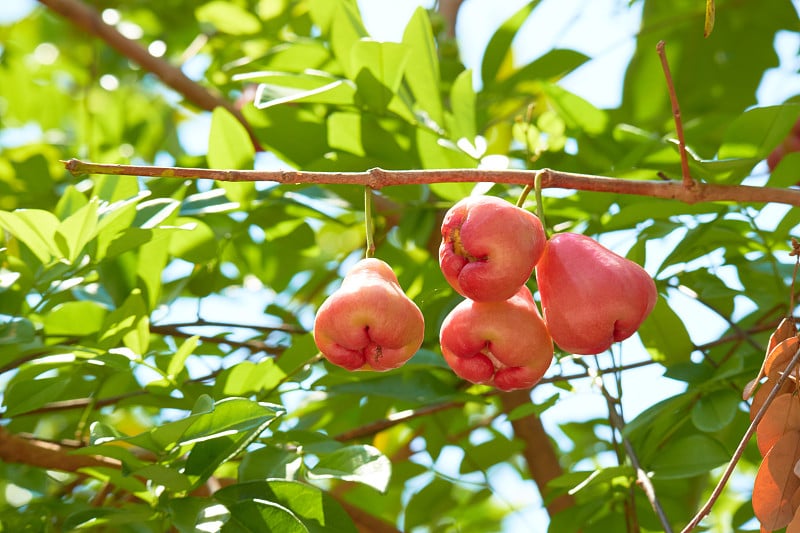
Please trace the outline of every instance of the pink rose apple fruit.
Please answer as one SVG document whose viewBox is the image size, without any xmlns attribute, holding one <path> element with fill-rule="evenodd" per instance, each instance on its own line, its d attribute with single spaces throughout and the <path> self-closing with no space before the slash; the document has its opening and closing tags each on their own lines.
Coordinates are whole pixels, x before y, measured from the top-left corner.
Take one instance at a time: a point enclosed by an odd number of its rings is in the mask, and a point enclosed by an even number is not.
<svg viewBox="0 0 800 533">
<path fill-rule="evenodd" d="M 475 301 L 503 301 L 513 296 L 529 279 L 545 245 L 546 239 L 541 222 L 535 215 L 502 199 L 487 196 L 466 197 L 449 209 L 444 218 L 441 229 L 442 239 L 439 251 L 439 261 L 444 276 L 450 285 L 460 294 Z"/>
<path fill-rule="evenodd" d="M 376 258 L 367 258 L 358 262 L 344 277 L 341 287 L 331 294 L 319 308 L 314 325 L 314 339 L 319 350 L 332 363 L 348 370 L 369 370 L 384 371 L 396 368 L 402 365 L 415 354 L 422 344 L 424 335 L 424 319 L 419 307 L 402 291 L 396 276 L 388 264 Z"/>
<path fill-rule="evenodd" d="M 606 350 L 615 342 L 628 338 L 636 331 L 655 306 L 657 298 L 657 291 L 653 280 L 641 266 L 609 250 L 588 236 L 571 233 L 560 233 L 550 239 L 536 268 L 536 274 L 545 322 L 554 342 L 565 351 L 580 355 L 597 354 Z"/>
<path fill-rule="evenodd" d="M 550 336 L 528 288 L 524 286 L 509 299 L 502 301 L 480 302 L 467 299 L 458 304 L 445 318 L 440 331 L 440 344 L 445 360 L 457 375 L 470 382 L 492 385 L 504 391 L 532 388 L 543 376 L 553 360 L 553 344 Z"/>
</svg>

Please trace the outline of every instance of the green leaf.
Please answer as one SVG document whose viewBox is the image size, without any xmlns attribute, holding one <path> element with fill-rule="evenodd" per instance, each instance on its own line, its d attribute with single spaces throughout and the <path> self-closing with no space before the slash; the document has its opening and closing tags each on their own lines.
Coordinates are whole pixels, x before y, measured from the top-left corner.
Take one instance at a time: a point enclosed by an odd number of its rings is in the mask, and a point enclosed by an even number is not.
<svg viewBox="0 0 800 533">
<path fill-rule="evenodd" d="M 321 457 L 319 463 L 307 473 L 310 479 L 327 479 L 332 478 L 361 483 L 372 487 L 381 492 L 385 492 L 391 476 L 391 464 L 388 458 L 377 449 L 368 445 L 354 445 L 339 449 L 328 455 Z"/>
<path fill-rule="evenodd" d="M 773 149 L 782 142 L 787 135 L 800 114 L 800 104 L 785 104 L 776 106 L 752 108 L 746 111 L 735 119 L 726 130 L 723 143 L 719 148 L 718 159 L 750 159 L 757 161 L 766 158 Z"/>
<path fill-rule="evenodd" d="M 216 107 L 212 113 L 209 137 L 209 145 L 207 157 L 210 166 L 214 168 L 227 169 L 252 169 L 253 165 L 255 150 L 246 129 L 229 111 L 222 107 Z"/>
<path fill-rule="evenodd" d="M 353 104 L 356 91 L 353 83 L 328 74 L 317 72 L 293 72 L 265 71 L 237 76 L 237 79 L 253 82 L 260 82 L 254 100 L 255 108 L 264 109 L 289 103 L 318 103 L 343 106 Z"/>
<path fill-rule="evenodd" d="M 298 517 L 287 508 L 273 502 L 261 499 L 254 499 L 240 502 L 228 507 L 231 514 L 229 519 L 219 530 L 224 533 L 308 533 L 308 529 L 303 524 Z"/>
<path fill-rule="evenodd" d="M 114 529 L 119 529 L 113 526 L 121 526 L 127 524 L 132 524 L 143 525 L 156 518 L 155 511 L 145 506 L 136 504 L 121 508 L 112 508 L 96 507 L 71 514 L 65 521 L 63 525 L 64 530 L 68 531 L 84 529 L 93 529 L 102 526 L 110 526 Z"/>
<path fill-rule="evenodd" d="M 146 241 L 141 239 L 146 236 L 149 240 L 152 234 L 131 226 L 136 218 L 138 202 L 148 194 L 141 194 L 130 198 L 121 200 L 103 207 L 99 210 L 100 216 L 97 231 L 97 245 L 95 256 L 97 262 L 105 257 L 113 243 L 115 253 L 120 253 L 128 249 L 133 248 Z M 134 229 L 138 238 L 130 238 L 131 233 L 125 233 Z M 122 241 L 130 241 L 130 248 L 124 246 Z"/>
<path fill-rule="evenodd" d="M 665 424 L 670 425 L 674 425 L 674 421 L 683 418 L 682 414 L 687 406 L 693 399 L 691 395 L 682 393 L 662 400 L 650 406 L 633 419 L 626 424 L 622 433 L 630 438 L 638 438 L 640 433 L 645 433 L 653 426 L 661 423 L 666 420 Z"/>
<path fill-rule="evenodd" d="M 232 35 L 248 35 L 258 33 L 261 29 L 261 22 L 254 14 L 236 4 L 220 0 L 215 0 L 198 7 L 195 11 L 195 15 L 198 21 L 212 24 L 218 31 Z"/>
<path fill-rule="evenodd" d="M 540 80 L 555 81 L 578 68 L 590 59 L 587 55 L 568 49 L 553 49 L 532 61 L 507 78 L 497 83 L 491 90 L 500 94 L 509 94 L 512 90 L 523 93 L 533 93 L 536 85 L 532 80 Z"/>
<path fill-rule="evenodd" d="M 437 51 L 427 10 L 420 6 L 415 11 L 405 29 L 402 41 L 410 53 L 410 57 L 414 59 L 406 64 L 405 71 L 406 82 L 415 99 L 415 104 L 425 110 L 430 118 L 439 125 L 443 124 L 443 110 L 440 92 L 440 68 Z"/>
<path fill-rule="evenodd" d="M 209 225 L 197 219 L 180 217 L 175 221 L 179 226 L 190 228 L 186 231 L 181 232 L 180 238 L 174 238 L 170 239 L 169 248 L 169 254 L 193 263 L 200 264 L 204 264 L 216 258 L 218 254 L 218 242 L 213 229 Z"/>
<path fill-rule="evenodd" d="M 212 113 L 207 159 L 210 167 L 222 169 L 252 169 L 254 164 L 255 150 L 247 130 L 229 111 L 222 107 L 216 107 Z M 226 196 L 232 201 L 247 206 L 256 197 L 255 182 L 242 182 L 238 183 L 220 182 L 219 186 L 226 191 Z"/>
<path fill-rule="evenodd" d="M 328 383 L 330 377 L 319 380 L 316 385 L 325 385 L 329 394 L 338 394 L 349 393 L 366 396 L 374 396 L 424 404 L 442 400 L 446 397 L 455 397 L 453 389 L 427 368 L 418 368 L 406 367 L 401 372 L 391 373 L 377 373 L 373 375 L 360 374 L 358 379 L 350 380 L 339 383 Z"/>
<path fill-rule="evenodd" d="M 89 201 L 84 194 L 77 190 L 73 185 L 68 185 L 55 207 L 54 213 L 60 220 L 64 220 L 69 216 L 77 212 L 78 210 L 87 205 Z"/>
<path fill-rule="evenodd" d="M 450 134 L 450 138 L 455 141 L 465 137 L 469 142 L 473 142 L 477 134 L 476 123 L 476 95 L 472 83 L 472 70 L 464 70 L 456 79 L 453 83 L 450 94 L 452 113 L 448 122 L 448 127 Z"/>
<path fill-rule="evenodd" d="M 81 337 L 96 333 L 102 329 L 104 320 L 108 312 L 106 308 L 95 302 L 89 301 L 79 301 L 75 302 L 66 302 L 55 307 L 43 317 L 43 325 L 45 333 L 52 336 L 68 336 Z"/>
<path fill-rule="evenodd" d="M 86 205 L 79 209 L 60 224 L 54 236 L 54 240 L 64 256 L 71 262 L 75 262 L 86 244 L 96 237 L 98 225 L 98 203 L 95 198 Z"/>
<path fill-rule="evenodd" d="M 271 391 L 286 378 L 286 374 L 272 358 L 266 358 L 257 363 L 244 361 L 232 367 L 226 376 L 221 376 L 217 383 L 223 385 L 223 395 L 228 396 L 245 396 L 251 394 L 262 394 L 267 391 Z"/>
<path fill-rule="evenodd" d="M 357 42 L 368 35 L 357 9 L 355 2 L 341 1 L 332 2 L 324 0 L 320 0 L 314 5 L 328 4 L 327 9 L 333 9 L 332 14 L 328 13 L 324 18 L 329 19 L 330 45 L 334 55 L 340 64 L 345 74 L 350 80 L 355 81 L 358 70 L 352 66 L 352 51 Z M 319 13 L 320 9 L 314 10 Z"/>
<path fill-rule="evenodd" d="M 33 324 L 29 319 L 15 318 L 0 323 L 0 346 L 7 345 L 13 345 L 29 343 L 34 341 L 36 332 Z"/>
<path fill-rule="evenodd" d="M 12 381 L 5 392 L 2 403 L 6 406 L 4 416 L 13 417 L 23 413 L 37 409 L 60 398 L 72 381 L 71 375 L 62 375 L 60 376 Z"/>
<path fill-rule="evenodd" d="M 117 346 L 124 339 L 126 345 L 140 355 L 146 352 L 147 340 L 150 332 L 145 333 L 143 328 L 149 327 L 149 320 L 141 290 L 135 288 L 122 305 L 108 314 L 105 318 L 102 330 L 104 332 L 100 338 L 101 345 L 109 348 Z M 145 347 L 144 351 L 135 351 L 133 345 L 139 350 Z"/>
<path fill-rule="evenodd" d="M 656 479 L 671 479 L 691 477 L 707 473 L 730 460 L 730 452 L 717 440 L 702 434 L 694 434 L 679 439 L 673 442 L 669 442 L 648 467 L 653 472 Z"/>
<path fill-rule="evenodd" d="M 195 335 L 185 340 L 171 358 L 167 368 L 167 374 L 169 378 L 173 378 L 180 374 L 184 370 L 186 360 L 194 351 L 197 348 L 199 337 Z"/>
<path fill-rule="evenodd" d="M 509 421 L 513 421 L 533 415 L 540 415 L 545 411 L 556 404 L 560 397 L 560 393 L 555 393 L 541 403 L 537 404 L 532 402 L 518 406 L 508 413 L 507 418 Z"/>
<path fill-rule="evenodd" d="M 172 523 L 179 533 L 195 533 L 199 531 L 218 531 L 230 517 L 230 513 L 228 509 L 206 498 L 192 497 L 170 499 L 167 503 L 167 507 Z"/>
<path fill-rule="evenodd" d="M 371 110 L 380 112 L 385 110 L 398 91 L 409 55 L 409 49 L 401 43 L 381 42 L 366 40 L 359 40 L 352 45 L 350 64 L 355 77 L 359 97 Z"/>
<path fill-rule="evenodd" d="M 793 152 L 784 155 L 777 167 L 771 173 L 767 185 L 771 187 L 786 187 L 800 183 L 800 152 Z"/>
<path fill-rule="evenodd" d="M 356 529 L 349 516 L 342 508 L 338 502 L 325 492 L 311 485 L 289 480 L 271 479 L 264 481 L 242 483 L 226 487 L 214 493 L 214 498 L 231 509 L 238 503 L 252 501 L 257 499 L 271 501 L 291 511 L 303 524 L 310 533 L 355 533 Z"/>
<path fill-rule="evenodd" d="M 553 83 L 543 83 L 542 87 L 550 102 L 554 107 L 559 117 L 563 119 L 569 129 L 579 130 L 591 135 L 597 135 L 603 132 L 607 128 L 609 120 L 607 113 L 597 108 L 589 102 Z"/>
<path fill-rule="evenodd" d="M 496 80 L 502 64 L 505 60 L 507 55 L 511 53 L 511 45 L 520 28 L 540 2 L 540 0 L 535 0 L 527 3 L 520 9 L 504 22 L 499 27 L 492 36 L 485 50 L 481 67 L 481 78 L 484 86 L 488 87 L 493 84 Z"/>
<path fill-rule="evenodd" d="M 201 396 L 192 414 L 182 419 L 166 423 L 151 430 L 123 440 L 153 451 L 162 452 L 170 450 L 177 446 L 186 446 L 200 442 L 224 437 L 251 430 L 263 431 L 263 428 L 285 412 L 281 406 L 256 402 L 243 398 L 229 398 L 221 400 L 212 405 L 209 397 Z"/>
<path fill-rule="evenodd" d="M 0 211 L 0 225 L 27 246 L 34 255 L 44 264 L 48 263 L 52 257 L 60 255 L 54 239 L 56 230 L 60 222 L 54 214 L 43 210 L 29 209 L 31 210 L 18 210 L 12 213 Z"/>
<path fill-rule="evenodd" d="M 721 389 L 700 396 L 697 402 L 692 409 L 691 414 L 691 418 L 694 425 L 702 431 L 709 433 L 720 431 L 731 423 L 739 409 L 741 401 L 740 394 L 733 390 L 729 389 Z"/>
<path fill-rule="evenodd" d="M 243 457 L 238 470 L 238 478 L 241 482 L 254 481 L 260 481 L 270 478 L 285 478 L 290 479 L 302 463 L 302 457 L 294 451 L 275 446 L 268 445 L 261 448 L 251 450 Z"/>
<path fill-rule="evenodd" d="M 638 332 L 642 342 L 654 360 L 669 365 L 689 361 L 694 347 L 684 324 L 680 318 L 671 308 L 664 297 L 659 295 L 655 308 L 639 328 Z"/>
<path fill-rule="evenodd" d="M 285 409 L 279 405 L 257 402 L 243 398 L 227 398 L 216 402 L 213 412 L 197 415 L 193 422 L 180 437 L 179 444 L 184 445 L 234 432 L 243 431 L 254 428 L 260 428 L 266 422 L 271 422 L 284 413 Z"/>
<path fill-rule="evenodd" d="M 174 468 L 165 465 L 153 463 L 154 464 L 148 464 L 131 472 L 131 475 L 142 477 L 149 480 L 155 484 L 162 486 L 168 490 L 181 492 L 190 490 L 193 486 L 189 478 L 183 473 Z"/>
</svg>

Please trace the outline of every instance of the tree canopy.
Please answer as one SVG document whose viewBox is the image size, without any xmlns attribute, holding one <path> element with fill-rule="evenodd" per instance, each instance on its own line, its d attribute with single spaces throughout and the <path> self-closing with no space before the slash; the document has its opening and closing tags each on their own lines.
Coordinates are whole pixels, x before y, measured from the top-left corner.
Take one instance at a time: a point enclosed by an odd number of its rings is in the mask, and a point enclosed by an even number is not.
<svg viewBox="0 0 800 533">
<path fill-rule="evenodd" d="M 726 531 L 792 530 L 800 491 L 796 380 L 792 374 L 797 355 L 795 279 L 800 231 L 800 143 L 795 143 L 800 97 L 765 104 L 759 90 L 781 64 L 778 42 L 798 53 L 800 19 L 792 1 L 636 1 L 619 9 L 641 9 L 641 21 L 617 108 L 599 108 L 559 82 L 594 59 L 574 49 L 554 48 L 522 64 L 513 42 L 543 2 L 527 1 L 493 33 L 476 68 L 465 67 L 458 48 L 470 37 L 454 33 L 460 1 L 440 1 L 414 11 L 397 43 L 371 39 L 355 0 L 42 1 L 0 30 L 0 525 L 7 531 L 207 531 L 354 532 L 523 531 L 535 525 L 556 532 L 705 530 Z M 445 281 L 437 259 L 446 209 L 469 195 L 494 195 L 538 214 L 548 233 L 584 233 L 646 269 L 659 291 L 656 305 L 636 334 L 596 356 L 579 356 L 559 349 L 545 377 L 533 388 L 505 392 L 458 378 L 443 359 L 439 336 L 444 317 L 464 299 Z M 404 366 L 385 372 L 350 372 L 322 358 L 312 332 L 317 312 L 370 242 L 425 318 L 423 345 Z M 211 121 L 206 150 L 191 141 L 199 117 Z M 752 440 L 751 419 L 766 420 Z M 540 303 L 535 276 L 526 285 Z"/>
</svg>

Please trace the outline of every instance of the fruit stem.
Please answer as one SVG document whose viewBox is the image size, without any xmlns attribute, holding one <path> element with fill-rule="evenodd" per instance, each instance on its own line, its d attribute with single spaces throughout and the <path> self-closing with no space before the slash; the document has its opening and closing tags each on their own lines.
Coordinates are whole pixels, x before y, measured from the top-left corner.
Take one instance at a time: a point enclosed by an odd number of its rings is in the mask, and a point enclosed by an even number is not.
<svg viewBox="0 0 800 533">
<path fill-rule="evenodd" d="M 370 258 L 374 256 L 375 249 L 374 238 L 374 226 L 372 216 L 372 189 L 368 186 L 364 186 L 365 193 L 364 197 L 365 215 L 366 249 L 365 257 Z"/>
<path fill-rule="evenodd" d="M 789 255 L 796 257 L 795 264 L 790 286 L 790 294 L 789 309 L 787 314 L 790 318 L 794 312 L 796 298 L 795 285 L 798 275 L 798 271 L 800 268 L 800 243 L 796 238 L 791 238 L 792 250 Z"/>
<path fill-rule="evenodd" d="M 529 194 L 533 188 L 533 184 L 528 183 L 525 187 L 519 197 L 515 205 L 518 207 L 522 208 Z"/>
<path fill-rule="evenodd" d="M 545 220 L 544 210 L 542 198 L 542 175 L 544 171 L 541 170 L 536 172 L 534 179 L 534 191 L 536 203 L 536 213 L 547 235 L 548 232 Z"/>
</svg>

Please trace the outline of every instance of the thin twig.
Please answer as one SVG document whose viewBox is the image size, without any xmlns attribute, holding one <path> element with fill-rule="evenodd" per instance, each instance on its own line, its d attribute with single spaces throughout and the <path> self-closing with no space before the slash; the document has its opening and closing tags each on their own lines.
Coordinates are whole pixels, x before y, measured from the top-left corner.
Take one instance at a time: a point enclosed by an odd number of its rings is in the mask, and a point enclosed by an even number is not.
<svg viewBox="0 0 800 533">
<path fill-rule="evenodd" d="M 176 328 L 203 327 L 217 327 L 231 329 L 248 329 L 268 333 L 275 331 L 296 334 L 303 334 L 309 332 L 300 326 L 289 324 L 283 324 L 272 326 L 238 323 L 233 323 L 218 321 L 209 321 L 201 318 L 196 321 L 186 322 L 175 322 L 160 324 L 152 324 L 155 326 Z"/>
<path fill-rule="evenodd" d="M 683 185 L 687 188 L 691 188 L 696 185 L 690 174 L 688 160 L 680 110 L 676 92 L 665 51 L 665 44 L 663 40 L 657 43 L 657 52 L 660 58 L 668 89 L 678 139 L 681 162 Z"/>
<path fill-rule="evenodd" d="M 463 401 L 456 402 L 447 402 L 420 407 L 416 409 L 403 411 L 396 413 L 385 418 L 341 433 L 332 438 L 337 441 L 345 442 L 371 436 L 397 425 L 424 416 L 447 410 L 462 407 L 467 403 Z"/>
<path fill-rule="evenodd" d="M 630 440 L 623 433 L 625 425 L 623 418 L 618 412 L 616 408 L 616 401 L 605 386 L 601 376 L 597 375 L 595 382 L 606 401 L 609 413 L 609 419 L 613 427 L 619 434 L 629 459 L 637 475 L 637 482 L 644 491 L 647 498 L 652 508 L 658 517 L 660 521 L 665 533 L 671 533 L 672 531 L 670 523 L 657 497 L 653 484 L 646 472 L 641 465 Z M 585 362 L 581 361 L 585 367 L 589 370 L 588 366 Z"/>
<path fill-rule="evenodd" d="M 775 384 L 762 405 L 751 422 L 751 423 L 737 447 L 729 463 L 705 505 L 700 509 L 694 517 L 680 533 L 687 533 L 696 527 L 705 516 L 709 514 L 713 506 L 721 494 L 752 436 L 755 432 L 762 418 L 774 399 L 777 395 L 800 359 L 800 349 L 798 349 L 784 371 Z"/>
<path fill-rule="evenodd" d="M 226 344 L 234 348 L 245 348 L 254 351 L 262 351 L 270 355 L 276 355 L 286 349 L 281 346 L 270 345 L 262 341 L 252 340 L 242 341 L 232 340 L 222 336 L 218 336 L 198 335 L 182 331 L 175 327 L 151 325 L 149 329 L 153 333 L 182 338 L 187 338 L 196 337 L 202 341 L 217 344 Z"/>
<path fill-rule="evenodd" d="M 537 175 L 541 175 L 542 189 L 555 188 L 634 195 L 677 200 L 690 204 L 703 202 L 776 203 L 791 205 L 800 207 L 800 190 L 757 186 L 696 183 L 690 189 L 676 181 L 637 180 L 555 171 L 550 169 L 526 170 L 445 169 L 437 170 L 386 170 L 375 168 L 362 172 L 312 172 L 289 170 L 263 171 L 233 170 L 105 164 L 93 163 L 73 159 L 63 162 L 67 170 L 76 175 L 91 174 L 102 174 L 187 179 L 210 179 L 229 182 L 260 181 L 288 184 L 346 184 L 367 186 L 377 190 L 387 186 L 432 183 L 465 183 L 488 182 L 524 185 L 532 183 Z"/>
<path fill-rule="evenodd" d="M 78 28 L 101 39 L 118 52 L 138 65 L 143 69 L 154 74 L 170 87 L 182 95 L 190 102 L 201 109 L 210 111 L 218 107 L 226 108 L 247 129 L 256 150 L 261 150 L 256 134 L 239 109 L 220 95 L 214 93 L 185 75 L 181 69 L 160 58 L 154 56 L 142 45 L 125 37 L 115 27 L 105 23 L 100 13 L 92 7 L 78 0 L 39 0 L 39 2 L 60 15 Z"/>
</svg>

